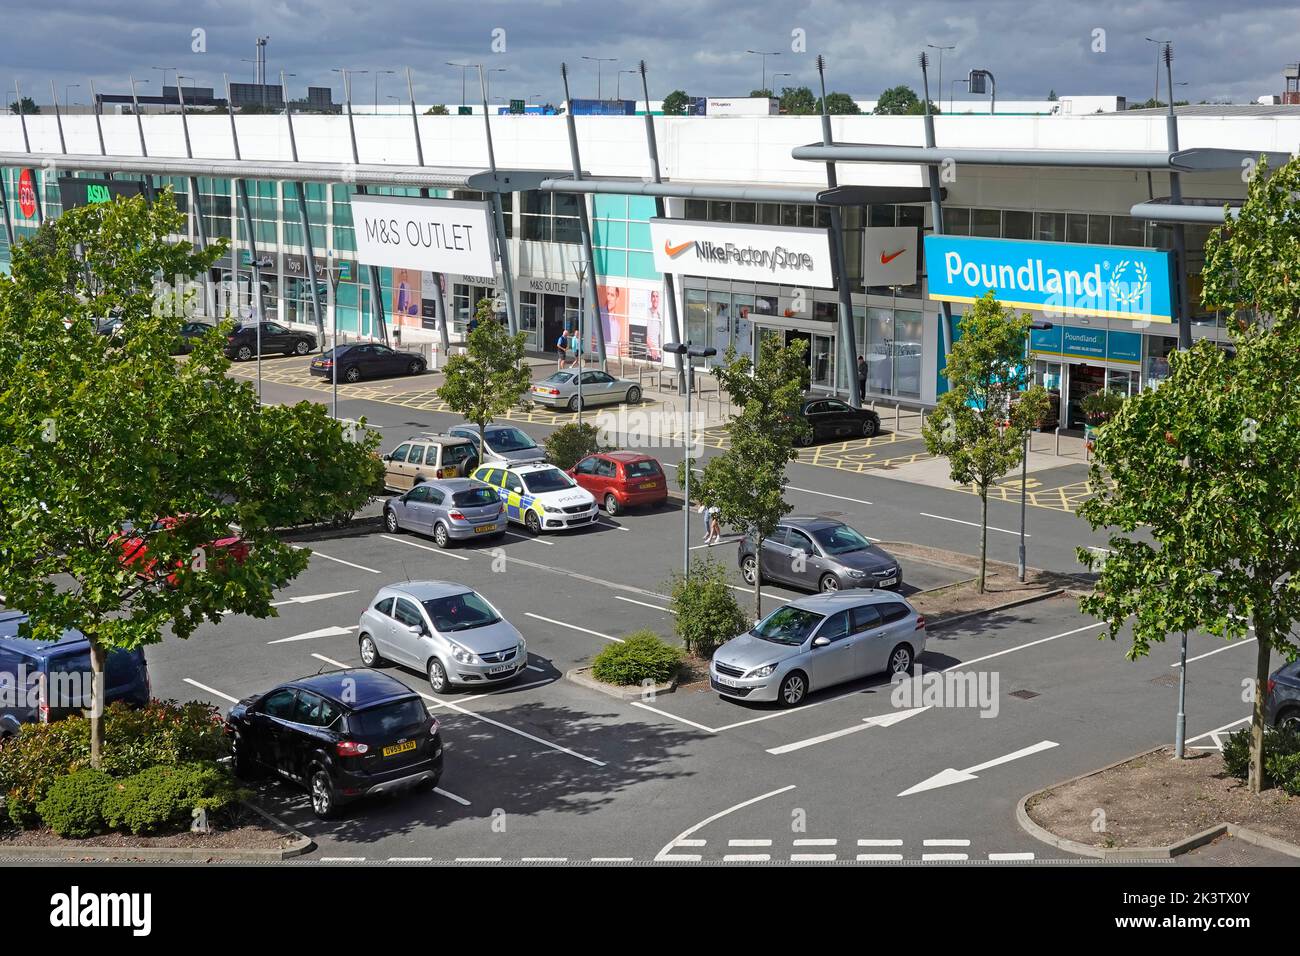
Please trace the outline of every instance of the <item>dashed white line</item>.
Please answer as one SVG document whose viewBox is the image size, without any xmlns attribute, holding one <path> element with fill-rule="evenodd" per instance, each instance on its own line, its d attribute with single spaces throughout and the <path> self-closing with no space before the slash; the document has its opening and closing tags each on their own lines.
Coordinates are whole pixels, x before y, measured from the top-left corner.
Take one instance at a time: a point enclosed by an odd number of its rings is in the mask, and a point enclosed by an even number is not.
<svg viewBox="0 0 1300 956">
<path fill-rule="evenodd" d="M 521 857 L 519 862 L 528 863 L 558 863 L 567 862 L 568 857 Z"/>
<path fill-rule="evenodd" d="M 925 839 L 922 846 L 935 847 L 970 847 L 971 841 L 967 839 Z"/>
<path fill-rule="evenodd" d="M 457 857 L 454 862 L 463 863 L 497 863 L 501 862 L 502 857 Z"/>
<path fill-rule="evenodd" d="M 777 795 L 796 789 L 797 785 L 788 785 L 741 802 L 708 817 L 685 830 L 663 847 L 656 856 L 655 860 L 668 859 L 670 851 L 682 841 L 689 838 L 696 832 L 713 822 L 732 813 Z"/>
<path fill-rule="evenodd" d="M 873 847 L 902 846 L 904 841 L 900 839 L 858 839 L 856 844 L 860 847 Z"/>
<path fill-rule="evenodd" d="M 646 602 L 640 601 L 625 597 L 621 595 L 614 595 L 615 599 L 634 604 L 666 613 L 676 615 L 677 611 Z"/>
<path fill-rule="evenodd" d="M 723 858 L 723 862 L 768 862 L 771 858 L 769 854 L 763 853 L 757 853 L 753 854 L 726 854 Z"/>
<path fill-rule="evenodd" d="M 801 838 L 792 840 L 794 846 L 837 846 L 838 840 L 834 838 L 824 839 Z"/>
<path fill-rule="evenodd" d="M 968 855 L 963 853 L 923 853 L 921 857 L 922 861 L 964 861 L 968 859 Z"/>
<path fill-rule="evenodd" d="M 185 682 L 206 692 L 233 703 L 238 703 L 238 699 L 223 693 L 208 686 L 189 678 L 182 678 Z"/>
<path fill-rule="evenodd" d="M 432 863 L 432 857 L 390 857 L 387 862 L 394 863 Z"/>
<path fill-rule="evenodd" d="M 348 863 L 363 862 L 366 857 L 321 857 L 318 862 L 325 863 Z"/>
<path fill-rule="evenodd" d="M 837 854 L 833 853 L 824 854 L 808 853 L 792 853 L 790 857 L 790 862 L 828 862 L 837 860 Z"/>
<path fill-rule="evenodd" d="M 407 545 L 416 548 L 450 558 L 465 561 L 469 561 L 468 557 L 447 550 L 421 544 L 401 538 L 383 534 L 379 536 L 386 540 Z"/>
<path fill-rule="evenodd" d="M 889 862 L 900 861 L 904 858 L 902 854 L 886 853 L 865 853 L 856 855 L 856 860 L 864 862 Z"/>
<path fill-rule="evenodd" d="M 977 523 L 963 520 L 924 512 L 920 512 L 919 515 L 933 518 L 939 520 L 943 520 L 978 528 L 981 526 Z M 1003 529 L 992 526 L 988 526 L 988 530 L 1019 536 L 1019 531 Z M 1027 533 L 1025 535 L 1026 538 L 1033 536 Z"/>
<path fill-rule="evenodd" d="M 590 862 L 597 863 L 630 862 L 634 861 L 634 857 L 592 857 Z"/>
<path fill-rule="evenodd" d="M 310 554 L 314 557 L 320 557 L 369 573 L 381 575 L 382 571 L 360 565 L 329 555 L 317 550 L 312 549 Z M 297 545 L 292 546 L 297 549 L 304 550 L 303 546 Z"/>
<path fill-rule="evenodd" d="M 698 854 L 661 854 L 654 859 L 658 862 L 662 861 L 671 862 L 701 862 L 702 856 Z"/>
<path fill-rule="evenodd" d="M 683 847 L 689 847 L 696 848 L 705 846 L 707 844 L 707 840 L 703 839 L 678 839 L 675 845 Z"/>
<path fill-rule="evenodd" d="M 526 616 L 558 626 L 567 628 L 595 636 L 605 640 L 620 643 L 624 643 L 623 639 L 612 637 L 608 635 L 575 625 L 549 618 L 530 612 L 525 612 Z"/>
<path fill-rule="evenodd" d="M 773 841 L 770 839 L 730 839 L 728 842 L 730 847 L 768 847 L 772 846 Z"/>
<path fill-rule="evenodd" d="M 1035 854 L 1031 852 L 1025 852 L 1023 853 L 989 853 L 987 858 L 991 861 L 1018 861 L 1031 860 L 1035 859 Z"/>
</svg>

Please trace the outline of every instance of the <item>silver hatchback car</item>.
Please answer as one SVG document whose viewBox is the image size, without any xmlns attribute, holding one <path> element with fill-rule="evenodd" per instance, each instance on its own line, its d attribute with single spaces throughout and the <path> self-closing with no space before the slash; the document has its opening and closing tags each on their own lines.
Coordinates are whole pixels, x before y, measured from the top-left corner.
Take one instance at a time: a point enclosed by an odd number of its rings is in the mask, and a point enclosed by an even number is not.
<svg viewBox="0 0 1300 956">
<path fill-rule="evenodd" d="M 439 548 L 448 548 L 452 541 L 474 538 L 500 539 L 507 530 L 508 519 L 504 502 L 494 488 L 475 479 L 463 478 L 422 482 L 401 496 L 392 498 L 385 503 L 383 515 L 384 525 L 391 535 L 404 529 L 432 536 Z"/>
<path fill-rule="evenodd" d="M 519 674 L 527 664 L 527 646 L 522 636 L 486 599 L 465 585 L 444 581 L 416 581 L 381 588 L 360 618 L 358 639 L 361 659 L 367 667 L 376 667 L 389 661 L 425 672 L 434 693 L 445 693 L 454 685 L 484 685 L 508 680 Z"/>
<path fill-rule="evenodd" d="M 710 667 L 710 685 L 722 696 L 746 700 L 777 701 L 786 706 L 797 706 L 810 691 L 882 672 L 893 674 L 910 672 L 916 658 L 925 651 L 925 619 L 902 597 L 886 591 L 860 589 L 801 598 L 772 612 L 748 632 L 723 644 L 714 653 Z"/>
</svg>

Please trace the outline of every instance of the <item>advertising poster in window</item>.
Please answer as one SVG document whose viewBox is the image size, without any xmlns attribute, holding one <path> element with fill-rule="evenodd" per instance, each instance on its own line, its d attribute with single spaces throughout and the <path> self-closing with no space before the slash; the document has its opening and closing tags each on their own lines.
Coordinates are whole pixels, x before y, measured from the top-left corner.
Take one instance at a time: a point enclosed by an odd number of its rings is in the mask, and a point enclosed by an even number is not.
<svg viewBox="0 0 1300 956">
<path fill-rule="evenodd" d="M 440 293 L 444 296 L 444 304 L 446 300 L 446 280 L 443 274 L 431 272 L 422 272 L 421 277 L 421 308 L 422 316 L 426 320 L 424 324 L 426 328 L 436 328 L 437 309 L 435 300 Z"/>
<path fill-rule="evenodd" d="M 609 354 L 618 354 L 619 350 L 624 350 L 628 340 L 627 332 L 628 316 L 628 288 L 621 286 L 607 285 L 598 287 L 599 309 L 605 336 L 606 347 Z"/>
<path fill-rule="evenodd" d="M 419 271 L 403 268 L 392 269 L 393 276 L 392 302 L 395 323 L 403 325 L 420 325 L 421 309 L 421 275 Z"/>
</svg>

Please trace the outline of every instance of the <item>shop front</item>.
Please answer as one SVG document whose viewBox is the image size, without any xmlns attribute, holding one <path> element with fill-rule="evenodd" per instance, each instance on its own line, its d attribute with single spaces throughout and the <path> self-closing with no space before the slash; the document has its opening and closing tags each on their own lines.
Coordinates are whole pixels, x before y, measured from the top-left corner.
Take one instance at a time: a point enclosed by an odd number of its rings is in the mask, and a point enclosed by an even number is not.
<svg viewBox="0 0 1300 956">
<path fill-rule="evenodd" d="M 576 281 L 572 280 L 521 276 L 517 281 L 519 292 L 519 312 L 520 330 L 528 333 L 527 349 L 552 353 L 558 352 L 557 341 L 566 329 L 577 330 L 580 306 L 579 290 Z"/>
<path fill-rule="evenodd" d="M 1050 328 L 1031 330 L 1030 348 L 1034 382 L 1044 387 L 1051 400 L 1050 418 L 1044 424 L 1082 430 L 1087 423 L 1083 408 L 1084 398 L 1104 389 L 1117 392 L 1127 397 L 1137 392 L 1142 386 L 1143 335 L 1129 331 L 1070 325 L 1054 325 Z"/>
</svg>

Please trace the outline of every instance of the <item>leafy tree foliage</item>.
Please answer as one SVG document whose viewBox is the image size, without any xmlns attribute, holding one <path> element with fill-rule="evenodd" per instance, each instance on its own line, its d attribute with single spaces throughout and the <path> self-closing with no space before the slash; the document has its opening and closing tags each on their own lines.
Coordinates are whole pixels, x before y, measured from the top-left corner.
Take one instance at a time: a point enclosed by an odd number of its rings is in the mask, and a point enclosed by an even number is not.
<svg viewBox="0 0 1300 956">
<path fill-rule="evenodd" d="M 925 112 L 924 105 L 916 92 L 906 85 L 898 85 L 882 92 L 873 113 L 880 115 L 919 115 Z M 937 115 L 940 111 L 937 105 L 931 100 L 930 107 L 930 112 Z"/>
<path fill-rule="evenodd" d="M 525 359 L 526 334 L 522 332 L 512 336 L 495 317 L 490 299 L 484 298 L 478 302 L 476 313 L 477 324 L 468 337 L 466 351 L 449 356 L 444 369 L 444 383 L 438 390 L 439 397 L 467 420 L 478 426 L 481 449 L 485 425 L 514 407 L 531 385 L 530 371 Z"/>
<path fill-rule="evenodd" d="M 779 108 L 781 113 L 792 115 L 802 115 L 815 114 L 818 110 L 817 101 L 811 89 L 805 85 L 797 87 L 786 87 L 781 90 Z"/>
<path fill-rule="evenodd" d="M 688 94 L 683 90 L 678 89 L 671 92 L 665 97 L 662 103 L 662 110 L 665 115 L 685 115 L 689 101 Z"/>
<path fill-rule="evenodd" d="M 832 92 L 826 95 L 826 113 L 833 115 L 856 115 L 861 113 L 861 109 L 853 99 L 847 94 L 839 92 Z M 821 107 L 821 102 L 819 98 L 817 106 L 820 113 Z"/>
</svg>

